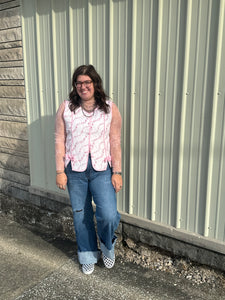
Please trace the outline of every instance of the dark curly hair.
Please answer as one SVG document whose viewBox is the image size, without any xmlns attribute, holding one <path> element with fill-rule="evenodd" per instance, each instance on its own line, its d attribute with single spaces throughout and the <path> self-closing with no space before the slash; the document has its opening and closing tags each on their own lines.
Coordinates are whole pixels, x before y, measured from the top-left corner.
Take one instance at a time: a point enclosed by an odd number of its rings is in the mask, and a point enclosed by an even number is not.
<svg viewBox="0 0 225 300">
<path fill-rule="evenodd" d="M 94 95 L 97 107 L 106 113 L 109 113 L 109 106 L 106 102 L 107 96 L 102 86 L 102 80 L 100 76 L 95 69 L 93 65 L 82 65 L 75 69 L 75 70 L 72 77 L 72 90 L 69 95 L 70 103 L 69 108 L 70 106 L 70 110 L 75 112 L 76 109 L 81 106 L 81 99 L 77 92 L 77 90 L 75 84 L 79 75 L 86 75 L 90 77 L 93 82 L 94 88 Z"/>
</svg>

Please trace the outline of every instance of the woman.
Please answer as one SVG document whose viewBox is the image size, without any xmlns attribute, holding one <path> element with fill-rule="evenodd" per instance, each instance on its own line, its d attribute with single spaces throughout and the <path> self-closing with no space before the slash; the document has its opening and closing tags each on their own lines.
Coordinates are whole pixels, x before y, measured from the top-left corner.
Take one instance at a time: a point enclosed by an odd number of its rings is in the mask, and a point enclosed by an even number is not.
<svg viewBox="0 0 225 300">
<path fill-rule="evenodd" d="M 73 213 L 74 224 L 78 249 L 78 258 L 81 265 L 83 273 L 90 274 L 94 271 L 94 265 L 98 260 L 102 254 L 104 265 L 108 268 L 112 268 L 115 262 L 115 257 L 114 250 L 116 239 L 114 232 L 118 226 L 120 219 L 120 215 L 117 210 L 116 194 L 122 187 L 121 164 L 121 148 L 120 144 L 121 128 L 121 117 L 117 106 L 107 98 L 102 86 L 102 82 L 101 78 L 92 65 L 82 65 L 75 70 L 72 79 L 72 90 L 69 96 L 69 100 L 62 103 L 59 108 L 56 115 L 55 132 L 56 176 L 56 183 L 59 188 L 65 190 L 67 184 L 70 197 Z M 97 247 L 97 237 L 93 219 L 92 196 L 96 206 L 96 210 L 95 215 L 97 223 L 97 231 L 101 252 Z"/>
</svg>

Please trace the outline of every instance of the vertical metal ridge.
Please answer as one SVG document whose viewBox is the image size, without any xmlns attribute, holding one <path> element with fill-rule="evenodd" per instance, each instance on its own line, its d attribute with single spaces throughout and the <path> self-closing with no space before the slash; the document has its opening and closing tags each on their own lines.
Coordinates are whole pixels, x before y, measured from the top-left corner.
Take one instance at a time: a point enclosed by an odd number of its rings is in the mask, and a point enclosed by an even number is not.
<svg viewBox="0 0 225 300">
<path fill-rule="evenodd" d="M 172 2 L 168 3 L 167 16 L 167 30 L 166 34 L 167 40 L 167 50 L 165 56 L 165 79 L 163 95 L 164 101 L 163 121 L 162 138 L 162 148 L 163 146 L 162 155 L 162 170 L 161 174 L 162 179 L 161 184 L 162 195 L 160 201 L 161 201 L 160 222 L 163 222 L 164 219 L 168 223 L 169 213 L 169 207 L 170 207 L 168 199 L 169 199 L 169 191 L 170 187 L 168 183 L 168 176 L 165 175 L 168 174 L 169 163 L 169 159 L 166 159 L 167 155 L 169 158 L 171 155 L 171 139 L 169 144 L 166 143 L 168 142 L 167 136 L 168 130 L 168 126 L 170 129 L 170 122 L 169 124 L 170 114 L 168 111 L 170 106 L 168 102 L 169 102 L 168 94 L 170 89 L 169 84 L 171 81 L 168 80 L 169 76 L 170 59 L 169 59 L 171 48 L 171 20 L 170 18 Z M 167 146 L 168 145 L 168 149 Z"/>
<path fill-rule="evenodd" d="M 219 225 L 221 218 L 220 219 L 221 207 L 222 198 L 224 201 L 224 194 L 222 194 L 222 188 L 223 184 L 224 176 L 222 176 L 223 171 L 223 166 L 225 166 L 224 161 L 225 163 L 225 126 L 223 126 L 221 134 L 222 139 L 221 144 L 220 161 L 219 172 L 218 193 L 218 197 L 216 213 L 215 220 L 216 220 L 215 225 L 215 238 L 219 238 Z M 224 104 L 223 105 L 223 116 L 221 122 L 223 124 L 225 124 L 225 104 Z M 222 103 L 225 103 L 225 95 L 222 100 L 224 102 Z"/>
<path fill-rule="evenodd" d="M 70 16 L 70 0 L 67 0 L 66 15 L 66 27 L 67 45 L 67 60 L 68 64 L 67 69 L 68 75 L 67 90 L 68 92 L 67 97 L 69 93 L 71 88 L 71 80 L 72 76 L 71 65 L 72 65 L 71 60 L 71 47 L 70 38 L 70 21 L 71 23 Z"/>
<path fill-rule="evenodd" d="M 191 94 L 192 102 L 192 110 L 190 124 L 190 143 L 189 152 L 189 163 L 187 183 L 187 200 L 186 223 L 186 227 L 192 230 L 191 226 L 196 226 L 193 224 L 191 219 L 193 214 L 195 214 L 197 202 L 195 186 L 193 186 L 192 179 L 195 175 L 195 170 L 196 162 L 198 158 L 199 148 L 199 143 L 195 143 L 195 139 L 194 135 L 196 130 L 194 129 L 195 125 L 195 121 L 196 105 L 200 102 L 196 100 L 196 94 L 197 80 L 199 65 L 199 53 L 200 49 L 199 44 L 200 29 L 201 17 L 200 10 L 201 6 L 199 1 L 195 12 L 197 18 L 196 19 L 196 38 L 195 53 L 195 57 L 193 67 L 194 69 L 193 74 L 194 74 Z M 196 197 L 192 197 L 194 193 Z M 194 220 L 194 224 L 195 222 L 197 220 Z M 195 149 L 196 146 L 196 151 Z M 192 206 L 192 211 L 191 209 Z"/>
<path fill-rule="evenodd" d="M 156 74 L 155 103 L 154 124 L 153 150 L 153 173 L 152 194 L 152 213 L 151 218 L 153 221 L 156 220 L 156 214 L 157 188 L 156 189 L 157 182 L 157 163 L 158 139 L 158 132 L 159 116 L 159 112 L 160 90 L 160 80 L 161 58 L 161 53 L 162 49 L 161 45 L 162 41 L 162 30 L 163 8 L 163 1 L 161 0 L 159 1 L 158 16 L 158 26 L 157 47 L 156 69 Z"/>
<path fill-rule="evenodd" d="M 59 71 L 57 67 L 58 66 L 57 61 L 57 56 L 56 51 L 57 47 L 56 42 L 56 29 L 55 31 L 56 25 L 56 15 L 54 11 L 52 10 L 52 37 L 53 61 L 53 72 L 54 82 L 55 88 L 53 89 L 54 91 L 55 100 L 54 103 L 54 112 L 56 111 L 61 101 L 59 98 L 59 83 L 57 79 L 57 74 Z"/>
<path fill-rule="evenodd" d="M 40 101 L 38 101 L 38 102 L 40 106 L 40 115 L 42 115 L 42 108 L 41 104 L 43 101 L 43 93 L 40 91 L 43 91 L 43 88 L 41 78 L 41 74 L 40 76 L 42 64 L 41 63 L 41 52 L 40 47 L 41 49 L 41 45 L 38 41 L 40 40 L 40 32 L 39 17 L 36 11 L 35 22 L 36 20 L 36 33 L 37 55 L 37 64 L 39 65 L 38 72 L 38 79 L 39 97 Z"/>
<path fill-rule="evenodd" d="M 208 181 L 206 199 L 206 211 L 204 235 L 206 237 L 210 236 L 210 216 L 211 198 L 213 186 L 212 184 L 213 174 L 214 157 L 215 147 L 216 125 L 216 121 L 217 109 L 219 94 L 220 67 L 222 58 L 223 34 L 224 27 L 225 9 L 225 0 L 220 0 L 219 19 L 217 44 L 216 63 L 215 78 L 214 83 L 213 102 L 212 119 L 211 130 L 210 147 L 209 156 L 208 177 Z"/>
<path fill-rule="evenodd" d="M 145 175 L 145 179 L 144 200 L 145 198 L 144 204 L 145 218 L 149 218 L 150 217 L 149 206 L 150 206 L 148 202 L 150 202 L 151 198 L 151 195 L 149 195 L 149 185 L 153 184 L 152 183 L 152 180 L 150 175 L 152 172 L 151 168 L 149 171 L 149 165 L 152 158 L 150 154 L 151 154 L 150 145 L 149 147 L 151 135 L 150 134 L 150 117 L 151 97 L 151 70 L 150 66 L 152 58 L 152 47 L 151 47 L 153 43 L 152 31 L 153 25 L 153 3 L 151 0 L 150 9 L 150 17 L 149 15 L 150 20 L 149 39 L 149 55 L 148 70 L 147 79 L 148 77 L 147 93 L 149 96 L 149 101 L 147 101 L 146 114 L 147 116 L 146 120 L 147 126 L 146 144 L 146 149 L 145 158 L 146 164 Z"/>
<path fill-rule="evenodd" d="M 171 118 L 170 111 L 171 103 L 173 105 L 172 99 L 168 96 L 170 93 L 170 82 L 169 78 L 170 68 L 170 54 L 172 50 L 171 39 L 172 32 L 171 31 L 172 24 L 171 19 L 171 12 L 173 3 L 171 1 L 168 5 L 167 14 L 167 30 L 166 34 L 167 38 L 167 46 L 168 50 L 165 56 L 166 61 L 165 66 L 166 69 L 165 74 L 164 104 L 163 121 L 164 119 L 163 130 L 163 145 L 162 176 L 162 194 L 161 203 L 162 201 L 160 217 L 160 222 L 166 221 L 168 223 L 169 218 L 170 214 L 169 191 L 170 191 L 169 178 L 168 174 L 170 173 L 171 149 L 171 139 L 167 137 L 169 133 L 170 137 L 172 129 L 171 126 L 172 119 Z M 169 144 L 168 142 L 169 139 Z M 168 149 L 167 147 L 168 144 Z"/>
<path fill-rule="evenodd" d="M 92 25 L 93 20 L 92 17 L 92 13 L 93 15 L 91 1 L 88 1 L 88 13 L 87 11 L 88 19 L 88 37 L 87 35 L 88 41 L 88 60 L 89 64 L 93 64 L 93 42 Z"/>
<path fill-rule="evenodd" d="M 208 13 L 207 18 L 208 24 L 206 32 L 207 34 L 205 44 L 206 48 L 205 61 L 203 74 L 203 82 L 202 93 L 203 97 L 202 98 L 204 99 L 202 109 L 202 116 L 200 126 L 200 136 L 199 140 L 200 146 L 200 158 L 198 162 L 198 170 L 197 179 L 198 177 L 196 195 L 197 199 L 199 199 L 198 205 L 196 209 L 195 219 L 197 220 L 195 226 L 195 232 L 199 232 L 203 233 L 203 221 L 202 223 L 203 218 L 205 221 L 205 211 L 202 215 L 202 220 L 200 218 L 200 210 L 204 209 L 203 208 L 202 205 L 205 200 L 202 194 L 201 187 L 201 177 L 203 174 L 203 169 L 202 169 L 204 161 L 204 156 L 202 152 L 204 151 L 203 146 L 204 138 L 204 123 L 206 122 L 205 118 L 207 102 L 207 96 L 206 92 L 207 86 L 207 76 L 208 72 L 207 71 L 209 67 L 209 56 L 210 34 L 210 21 L 212 17 L 212 1 L 210 0 L 208 2 Z"/>
<path fill-rule="evenodd" d="M 190 0 L 188 1 L 187 12 L 186 28 L 185 47 L 185 54 L 184 69 L 182 101 L 181 121 L 180 140 L 179 158 L 178 181 L 177 204 L 177 214 L 176 227 L 181 229 L 184 225 L 181 223 L 183 222 L 181 212 L 182 201 L 183 197 L 182 192 L 183 174 L 184 154 L 185 131 L 185 118 L 187 102 L 188 90 L 188 67 L 190 55 L 190 47 L 191 25 L 191 19 L 192 1 Z"/>
<path fill-rule="evenodd" d="M 112 0 L 109 0 L 109 96 L 113 98 L 113 88 L 114 84 L 113 79 L 113 73 L 114 57 L 113 44 L 114 28 L 113 23 L 114 9 Z"/>
<path fill-rule="evenodd" d="M 172 219 L 173 209 L 172 203 L 175 199 L 174 200 L 175 196 L 173 193 L 173 179 L 175 175 L 176 177 L 177 170 L 174 170 L 174 163 L 175 157 L 174 159 L 175 143 L 175 139 L 176 131 L 175 124 L 176 120 L 175 119 L 176 115 L 177 95 L 178 81 L 178 77 L 174 81 L 172 95 L 173 99 L 173 103 L 174 105 L 172 111 L 171 126 L 172 130 L 171 137 L 171 158 L 170 162 L 169 183 L 170 188 L 169 193 L 169 197 L 170 207 L 168 219 L 168 223 L 171 225 L 175 225 L 175 223 Z M 180 24 L 181 4 L 179 0 L 178 2 L 177 13 L 176 32 L 175 37 L 176 35 L 175 50 L 174 68 L 175 72 L 175 73 L 177 77 L 178 70 L 178 56 L 180 32 L 181 28 L 180 29 Z"/>
<path fill-rule="evenodd" d="M 143 101 L 140 100 L 143 99 L 143 91 L 140 87 L 138 88 L 139 92 L 138 94 L 140 99 L 138 107 L 139 107 L 138 126 L 139 130 L 138 141 L 138 170 L 138 178 L 137 183 L 138 181 L 137 195 L 143 194 L 142 193 L 143 183 L 143 179 L 141 175 L 142 174 L 141 153 L 143 147 L 144 149 L 142 136 L 143 134 L 142 121 Z M 141 38 L 141 44 L 139 56 L 136 57 L 136 60 L 140 55 L 138 66 L 142 69 L 144 57 L 143 54 L 143 50 L 144 40 L 143 38 L 144 32 L 143 28 L 144 16 L 142 18 L 142 19 L 139 24 L 141 33 L 140 40 Z M 136 206 L 136 212 L 138 215 L 142 215 L 141 211 L 141 207 L 143 207 L 142 203 L 140 203 L 136 200 L 137 205 Z M 143 1 L 141 6 L 140 2 L 138 11 L 140 12 L 141 11 L 143 15 L 145 5 L 145 1 Z M 139 79 L 140 81 L 138 82 L 142 83 L 143 81 L 143 72 L 140 71 Z M 137 107 L 136 109 L 136 113 L 138 111 Z"/>
<path fill-rule="evenodd" d="M 131 69 L 131 104 L 130 109 L 131 113 L 130 130 L 130 167 L 129 194 L 129 213 L 133 215 L 134 194 L 133 190 L 134 174 L 134 158 L 135 140 L 134 133 L 135 121 L 134 123 L 135 115 L 135 73 L 136 65 L 135 67 L 136 47 L 136 31 L 137 17 L 136 13 L 137 9 L 137 0 L 132 0 L 132 19 L 133 21 L 132 26 L 133 24 L 132 31 L 132 56 L 131 60 L 132 64 Z"/>
<path fill-rule="evenodd" d="M 71 1 L 73 0 L 69 0 L 69 9 L 68 18 L 69 34 L 69 41 L 70 57 L 70 74 L 72 74 L 74 66 L 75 66 L 74 55 L 74 40 L 73 25 L 73 10 L 71 5 Z M 71 79 L 71 76 L 70 77 Z"/>
<path fill-rule="evenodd" d="M 168 196 L 167 201 L 168 205 L 167 214 L 167 222 L 168 224 L 172 224 L 172 208 L 173 197 L 174 197 L 172 188 L 173 180 L 174 179 L 172 179 L 175 174 L 175 170 L 173 168 L 173 162 L 174 158 L 173 156 L 174 148 L 175 122 L 175 118 L 176 96 L 175 98 L 176 84 L 177 81 L 175 77 L 172 85 L 171 83 L 171 100 L 172 104 L 171 113 L 170 119 L 171 117 L 170 126 L 171 130 L 170 135 L 170 152 L 169 154 L 170 158 L 168 164 Z M 168 56 L 167 60 L 169 61 L 169 54 L 170 52 L 175 50 L 175 55 L 173 66 L 174 71 L 174 75 L 177 73 L 178 55 L 179 30 L 180 31 L 179 25 L 180 19 L 179 21 L 180 11 L 180 2 L 178 2 L 176 16 L 176 30 L 174 46 L 175 49 L 170 49 L 172 50 L 168 51 Z M 169 15 L 169 23 L 172 23 L 172 21 L 174 9 L 173 4 L 174 3 L 170 2 Z M 172 37 L 171 37 L 173 32 L 172 31 L 168 38 L 169 42 L 169 49 L 172 48 L 172 40 L 171 42 Z M 167 86 L 168 86 L 170 82 L 169 78 L 170 76 L 170 71 L 168 67 L 167 74 Z"/>
</svg>

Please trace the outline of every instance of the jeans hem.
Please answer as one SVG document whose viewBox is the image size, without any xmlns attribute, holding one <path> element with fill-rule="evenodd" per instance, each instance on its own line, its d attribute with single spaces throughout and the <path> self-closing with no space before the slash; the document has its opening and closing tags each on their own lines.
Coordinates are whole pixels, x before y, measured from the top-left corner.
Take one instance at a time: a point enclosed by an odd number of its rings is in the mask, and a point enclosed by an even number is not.
<svg viewBox="0 0 225 300">
<path fill-rule="evenodd" d="M 106 256 L 111 259 L 114 259 L 115 258 L 115 254 L 114 250 L 117 238 L 118 237 L 114 236 L 112 245 L 112 249 L 111 250 L 107 249 L 105 245 L 100 241 L 100 246 L 102 253 Z"/>
<path fill-rule="evenodd" d="M 96 251 L 78 251 L 78 259 L 80 264 L 93 264 L 97 263 L 101 255 L 100 250 Z"/>
</svg>

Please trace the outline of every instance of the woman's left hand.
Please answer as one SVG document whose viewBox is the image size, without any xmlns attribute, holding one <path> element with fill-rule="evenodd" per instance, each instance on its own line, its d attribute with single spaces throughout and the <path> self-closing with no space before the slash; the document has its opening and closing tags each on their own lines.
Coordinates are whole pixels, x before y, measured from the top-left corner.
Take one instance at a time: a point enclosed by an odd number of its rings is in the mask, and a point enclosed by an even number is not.
<svg viewBox="0 0 225 300">
<path fill-rule="evenodd" d="M 122 176 L 118 174 L 113 174 L 111 179 L 113 187 L 114 187 L 116 193 L 120 191 L 122 187 L 123 183 L 122 180 Z"/>
</svg>

